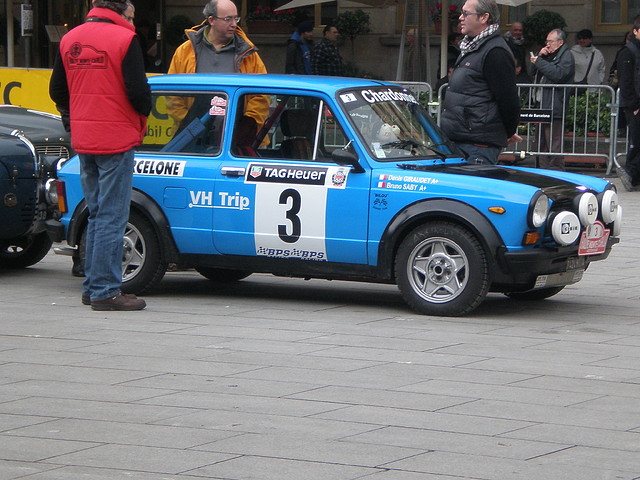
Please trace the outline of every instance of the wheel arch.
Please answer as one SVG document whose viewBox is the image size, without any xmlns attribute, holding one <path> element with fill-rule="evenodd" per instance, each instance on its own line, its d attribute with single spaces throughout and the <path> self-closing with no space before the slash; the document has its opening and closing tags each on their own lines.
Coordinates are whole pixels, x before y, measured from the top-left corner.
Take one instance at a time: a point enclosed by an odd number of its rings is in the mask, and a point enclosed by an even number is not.
<svg viewBox="0 0 640 480">
<path fill-rule="evenodd" d="M 478 209 L 460 201 L 442 198 L 426 200 L 409 205 L 395 215 L 389 223 L 382 236 L 378 253 L 378 263 L 381 274 L 386 278 L 395 279 L 394 260 L 399 246 L 407 235 L 418 225 L 435 221 L 446 221 L 464 226 L 476 235 L 486 253 L 491 274 L 497 266 L 497 251 L 503 244 L 501 237 L 489 220 Z"/>
<path fill-rule="evenodd" d="M 131 210 L 135 210 L 149 220 L 157 235 L 161 245 L 162 256 L 167 260 L 173 260 L 178 255 L 178 251 L 170 231 L 170 226 L 168 221 L 162 210 L 152 198 L 140 190 L 135 189 L 132 191 L 131 206 Z M 80 236 L 88 221 L 89 212 L 86 202 L 83 198 L 76 208 L 70 222 L 67 237 L 67 243 L 72 246 L 78 246 L 80 242 Z"/>
</svg>

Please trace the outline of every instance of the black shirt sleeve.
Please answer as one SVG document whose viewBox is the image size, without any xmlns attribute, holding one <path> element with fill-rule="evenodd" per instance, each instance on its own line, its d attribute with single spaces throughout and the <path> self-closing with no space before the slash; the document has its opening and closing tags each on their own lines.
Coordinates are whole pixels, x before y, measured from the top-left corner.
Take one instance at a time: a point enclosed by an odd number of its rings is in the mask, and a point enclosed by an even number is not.
<svg viewBox="0 0 640 480">
<path fill-rule="evenodd" d="M 124 58 L 122 64 L 122 69 L 126 92 L 131 104 L 137 112 L 145 116 L 149 116 L 151 109 L 151 98 L 150 89 L 144 69 L 144 59 L 141 47 L 137 37 L 134 37 Z"/>
<path fill-rule="evenodd" d="M 70 102 L 68 86 L 65 69 L 62 60 L 59 50 L 58 51 L 55 58 L 54 65 L 49 85 L 49 93 L 50 97 L 55 104 L 62 117 L 63 124 L 68 132 L 69 130 L 69 106 Z"/>
<path fill-rule="evenodd" d="M 508 51 L 501 48 L 494 48 L 487 55 L 483 69 L 483 73 L 492 94 L 496 102 L 501 119 L 509 138 L 516 133 L 520 115 L 520 101 L 516 84 L 515 69 L 515 63 L 512 54 Z"/>
</svg>

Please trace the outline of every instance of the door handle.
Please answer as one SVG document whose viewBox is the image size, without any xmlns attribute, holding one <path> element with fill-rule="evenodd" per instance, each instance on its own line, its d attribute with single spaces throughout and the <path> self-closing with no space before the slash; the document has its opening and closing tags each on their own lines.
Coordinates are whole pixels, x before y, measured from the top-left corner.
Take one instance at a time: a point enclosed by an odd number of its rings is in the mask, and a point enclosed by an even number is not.
<svg viewBox="0 0 640 480">
<path fill-rule="evenodd" d="M 242 167 L 222 167 L 221 170 L 221 174 L 224 175 L 234 177 L 240 177 L 245 175 L 246 168 Z"/>
</svg>

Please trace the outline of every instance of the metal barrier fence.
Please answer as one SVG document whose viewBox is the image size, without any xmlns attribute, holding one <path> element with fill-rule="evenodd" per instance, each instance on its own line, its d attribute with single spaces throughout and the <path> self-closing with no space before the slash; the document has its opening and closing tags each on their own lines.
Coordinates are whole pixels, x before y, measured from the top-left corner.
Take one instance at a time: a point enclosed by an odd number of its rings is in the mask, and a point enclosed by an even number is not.
<svg viewBox="0 0 640 480">
<path fill-rule="evenodd" d="M 543 155 L 564 157 L 566 164 L 576 163 L 606 166 L 606 175 L 610 174 L 614 166 L 619 166 L 618 158 L 627 152 L 627 134 L 618 139 L 618 123 L 619 119 L 618 96 L 620 94 L 607 85 L 592 85 L 585 89 L 585 85 L 577 84 L 518 84 L 518 91 L 521 101 L 522 112 L 518 133 L 523 137 L 523 141 L 508 146 L 503 152 L 501 158 L 516 163 L 525 159 Z M 434 102 L 432 88 L 427 83 L 415 82 L 398 82 L 418 95 L 423 105 L 427 104 L 431 113 L 439 125 L 443 98 L 448 84 L 441 86 Z M 559 150 L 547 153 L 542 141 L 542 129 L 543 125 L 549 125 L 549 138 L 561 128 L 561 140 Z M 561 112 L 555 113 L 541 108 L 540 101 L 543 92 L 554 100 L 564 98 Z"/>
</svg>

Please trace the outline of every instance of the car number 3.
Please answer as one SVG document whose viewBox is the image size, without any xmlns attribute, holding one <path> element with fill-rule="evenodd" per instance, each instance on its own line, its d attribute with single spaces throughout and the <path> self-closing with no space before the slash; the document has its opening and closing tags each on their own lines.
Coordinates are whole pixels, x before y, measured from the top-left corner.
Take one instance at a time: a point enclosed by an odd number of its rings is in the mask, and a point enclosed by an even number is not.
<svg viewBox="0 0 640 480">
<path fill-rule="evenodd" d="M 281 240 L 286 243 L 294 243 L 299 240 L 301 232 L 301 221 L 298 215 L 301 207 L 301 197 L 299 191 L 292 189 L 286 189 L 280 194 L 279 201 L 280 205 L 287 205 L 290 198 L 291 202 L 291 207 L 286 212 L 286 218 L 291 222 L 291 235 L 287 234 L 287 226 L 282 224 L 278 224 L 278 234 Z"/>
<path fill-rule="evenodd" d="M 326 259 L 325 234 L 325 225 L 327 202 L 327 188 L 319 186 L 296 185 L 294 189 L 290 185 L 284 186 L 280 184 L 261 184 L 256 186 L 255 199 L 254 235 L 256 250 L 259 255 L 265 254 L 272 256 L 291 258 L 319 258 Z"/>
</svg>

